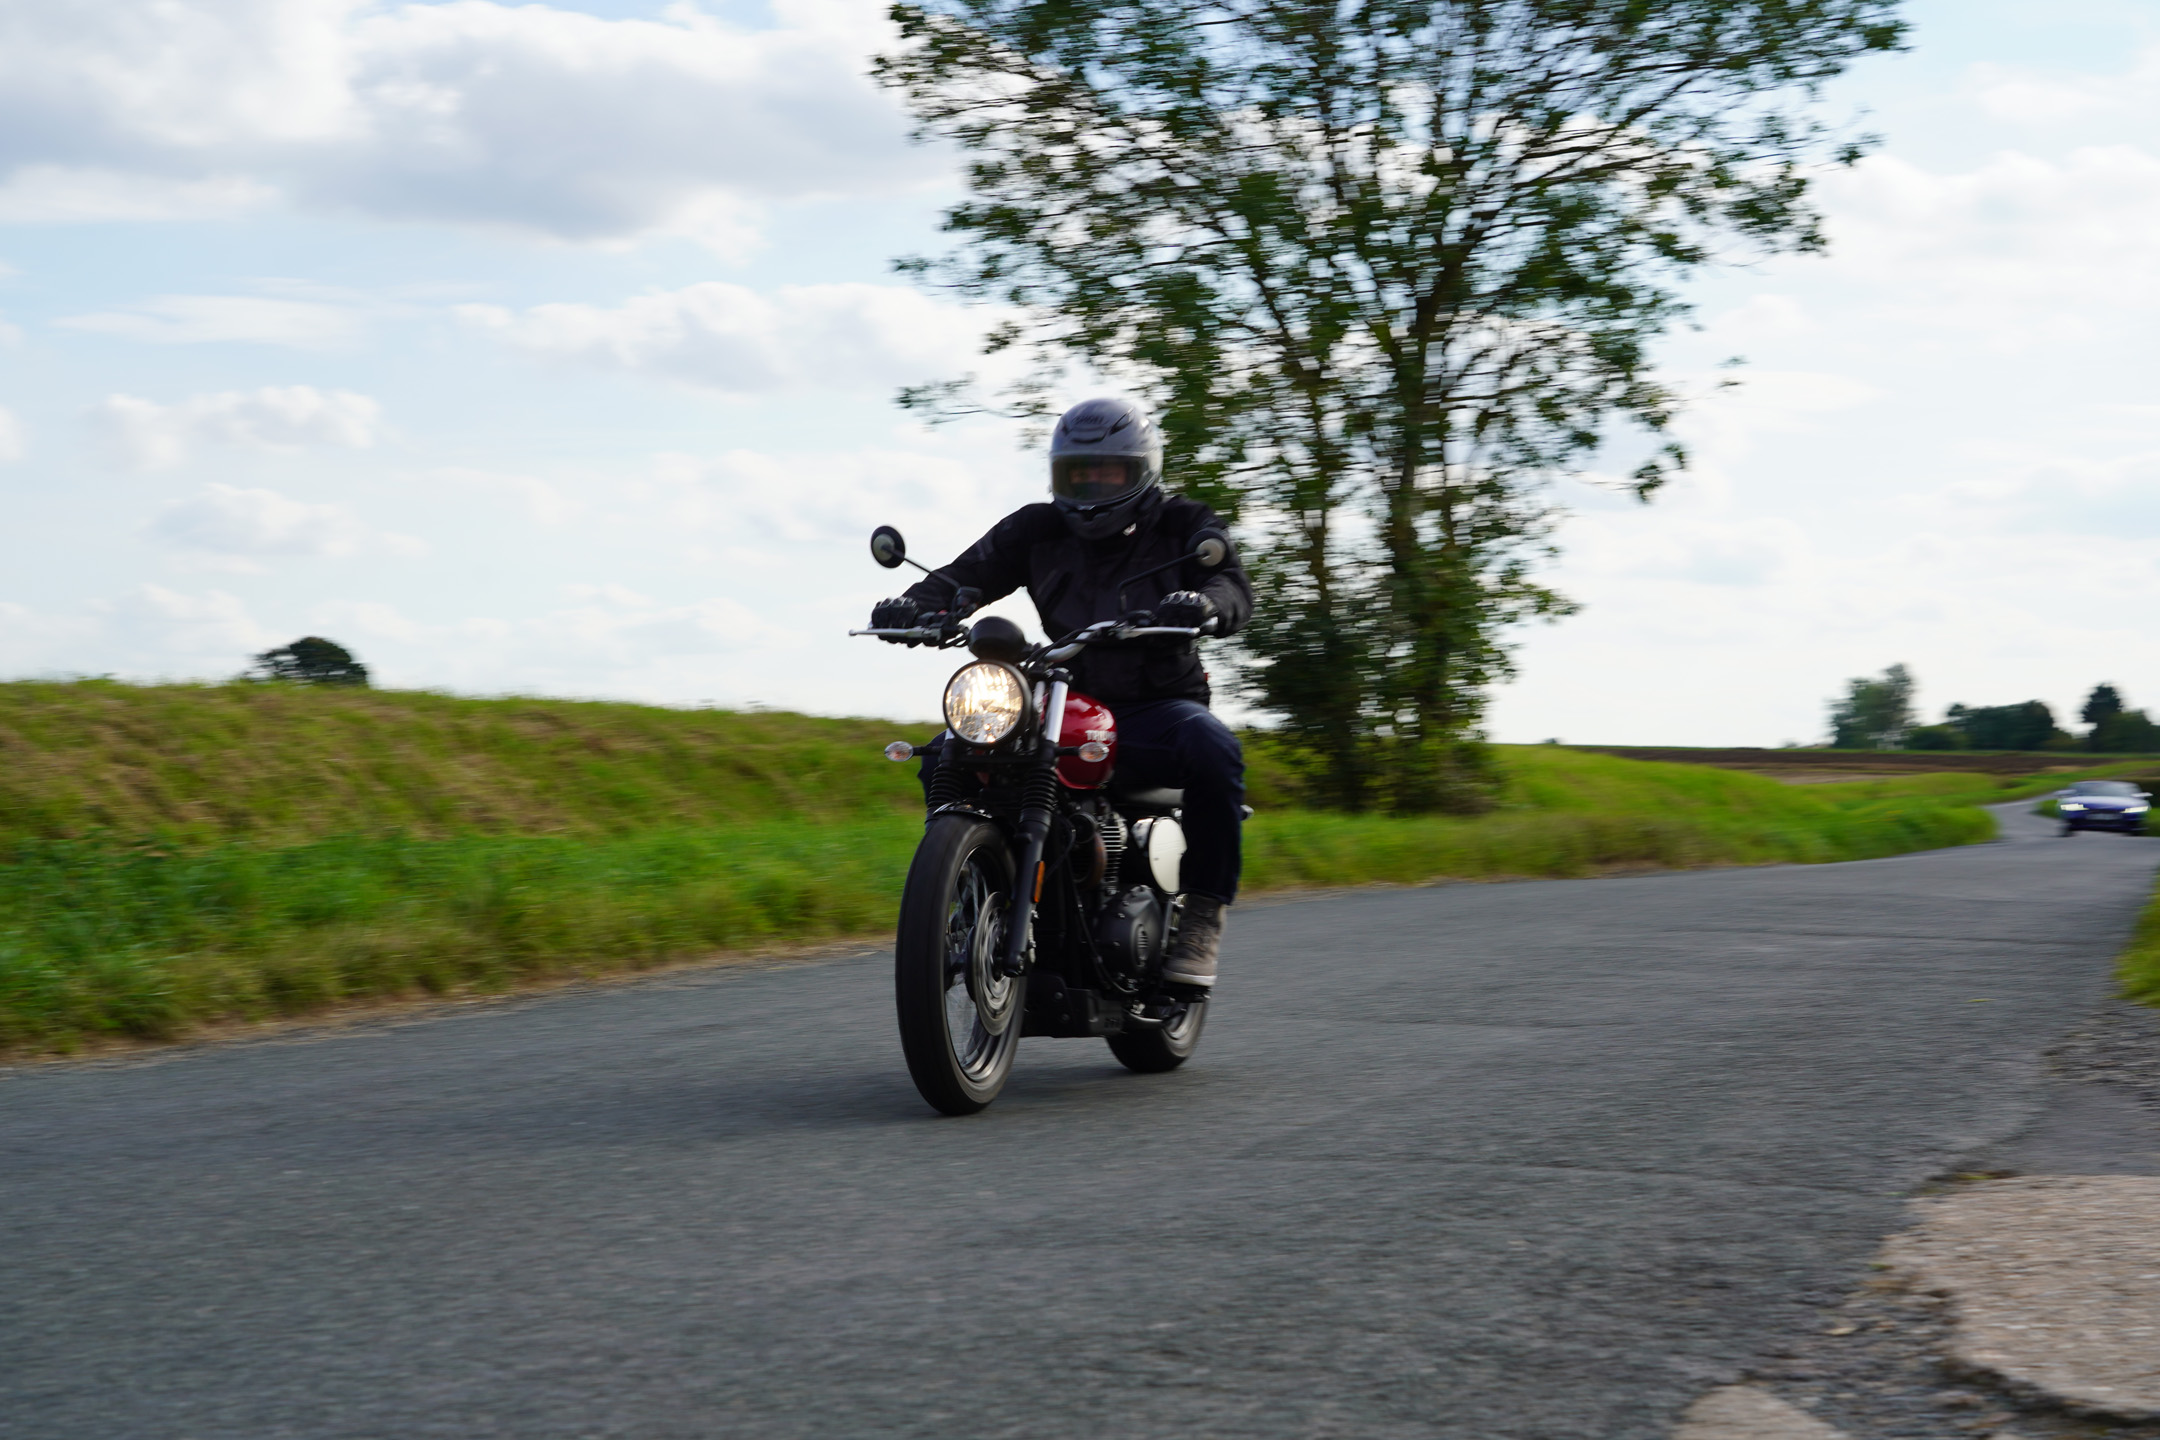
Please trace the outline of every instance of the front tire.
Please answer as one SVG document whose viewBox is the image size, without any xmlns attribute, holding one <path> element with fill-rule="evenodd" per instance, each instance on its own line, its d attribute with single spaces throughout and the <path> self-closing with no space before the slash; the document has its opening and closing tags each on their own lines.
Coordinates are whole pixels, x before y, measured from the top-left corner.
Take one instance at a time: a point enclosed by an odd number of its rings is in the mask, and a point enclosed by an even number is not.
<svg viewBox="0 0 2160 1440">
<path fill-rule="evenodd" d="M 1106 1037 L 1108 1045 L 1116 1059 L 1127 1068 L 1138 1073 L 1163 1073 L 1179 1067 L 1196 1051 L 1204 1025 L 1208 1006 L 1206 1001 L 1187 1001 L 1161 1025 Z"/>
<path fill-rule="evenodd" d="M 913 860 L 903 893 L 895 949 L 896 1008 L 902 1044 L 910 1074 L 923 1098 L 938 1111 L 955 1116 L 977 1113 L 995 1100 L 1009 1075 L 1023 1027 L 1026 979 L 999 975 L 1014 872 L 1008 841 L 995 824 L 966 815 L 943 815 L 931 821 Z"/>
</svg>

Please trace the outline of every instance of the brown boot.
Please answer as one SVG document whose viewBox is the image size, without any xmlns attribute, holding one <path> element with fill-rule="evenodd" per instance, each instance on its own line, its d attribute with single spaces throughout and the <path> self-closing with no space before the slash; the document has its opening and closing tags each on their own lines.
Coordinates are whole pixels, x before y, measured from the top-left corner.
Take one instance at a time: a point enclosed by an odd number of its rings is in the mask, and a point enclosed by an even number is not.
<svg viewBox="0 0 2160 1440">
<path fill-rule="evenodd" d="M 1162 977 L 1165 982 L 1203 988 L 1212 987 L 1216 980 L 1219 953 L 1225 922 L 1223 902 L 1207 896 L 1188 897 L 1182 912 L 1176 938 L 1165 961 Z"/>
</svg>

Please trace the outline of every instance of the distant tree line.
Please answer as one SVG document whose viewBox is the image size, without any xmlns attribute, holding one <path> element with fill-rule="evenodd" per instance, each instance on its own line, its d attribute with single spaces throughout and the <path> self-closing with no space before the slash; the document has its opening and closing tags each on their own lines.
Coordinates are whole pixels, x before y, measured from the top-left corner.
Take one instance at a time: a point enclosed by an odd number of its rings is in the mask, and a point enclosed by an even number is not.
<svg viewBox="0 0 2160 1440">
<path fill-rule="evenodd" d="M 2096 685 L 2078 714 L 2087 729 L 2082 736 L 2061 729 L 2050 706 L 2039 700 L 1992 706 L 1950 705 L 1941 723 L 1920 725 L 1913 703 L 1915 681 L 1904 664 L 1887 668 L 1880 677 L 1858 677 L 1847 682 L 1845 694 L 1831 701 L 1830 711 L 1831 744 L 1834 748 L 1938 751 L 1961 750 L 2084 750 L 2102 753 L 2160 753 L 2160 727 L 2142 709 L 2129 709 L 2119 689 L 2113 684 Z"/>
</svg>

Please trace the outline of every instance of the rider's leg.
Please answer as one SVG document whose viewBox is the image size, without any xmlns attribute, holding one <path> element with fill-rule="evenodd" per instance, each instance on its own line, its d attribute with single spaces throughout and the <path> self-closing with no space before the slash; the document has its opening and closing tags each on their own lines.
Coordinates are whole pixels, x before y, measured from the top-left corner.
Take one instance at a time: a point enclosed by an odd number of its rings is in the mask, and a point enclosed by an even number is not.
<svg viewBox="0 0 2160 1440">
<path fill-rule="evenodd" d="M 1181 788 L 1185 791 L 1181 824 L 1188 842 L 1181 873 L 1187 900 L 1178 938 L 1165 965 L 1165 978 L 1189 984 L 1211 985 L 1215 978 L 1222 931 L 1222 911 L 1236 896 L 1240 869 L 1244 766 L 1238 737 L 1203 705 L 1187 699 L 1116 705 L 1119 772 L 1132 780 Z"/>
</svg>

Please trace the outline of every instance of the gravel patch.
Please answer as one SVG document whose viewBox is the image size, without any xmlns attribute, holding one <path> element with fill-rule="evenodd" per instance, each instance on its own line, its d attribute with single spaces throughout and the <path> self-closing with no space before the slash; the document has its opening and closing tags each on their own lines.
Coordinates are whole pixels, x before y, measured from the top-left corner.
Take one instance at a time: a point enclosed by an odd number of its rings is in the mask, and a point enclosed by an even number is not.
<svg viewBox="0 0 2160 1440">
<path fill-rule="evenodd" d="M 2160 1008 L 2117 999 L 2102 1007 L 2094 1016 L 2073 1029 L 2045 1054 L 2050 1074 L 2065 1080 L 2110 1086 L 2133 1096 L 2139 1103 L 2160 1113 Z"/>
<path fill-rule="evenodd" d="M 2008 1385 L 1960 1360 L 1953 1303 L 1945 1296 L 1930 1293 L 1884 1261 L 1851 1295 L 1819 1312 L 1817 1326 L 1765 1349 L 1741 1388 L 1773 1398 L 1855 1440 L 1956 1440 L 1975 1436 L 2006 1440 L 2160 1440 L 2160 1421 L 2122 1419 L 2074 1412 L 2028 1387 Z M 2094 1155 L 2110 1136 L 2117 1149 L 2138 1147 L 2160 1114 L 2160 1009 L 2110 1000 L 2045 1052 L 2051 1107 L 2034 1122 L 2041 1144 L 2030 1137 L 1976 1154 L 1965 1169 L 1928 1188 L 1930 1196 L 1949 1199 L 1982 1193 L 2007 1176 L 2007 1163 L 2046 1152 Z M 2147 1209 L 2143 1237 L 2160 1233 L 2160 1210 Z M 2110 1123 L 2108 1136 L 2079 1128 L 2097 1117 Z M 2066 1099 L 2071 1135 L 2047 1133 L 2062 1130 Z M 2077 1167 L 2089 1173 L 2116 1169 L 2114 1164 Z"/>
<path fill-rule="evenodd" d="M 1849 1440 L 1845 1433 L 1818 1420 L 1765 1391 L 1751 1386 L 1728 1386 L 1710 1392 L 1689 1409 L 1672 1440 Z"/>
<path fill-rule="evenodd" d="M 2126 1418 L 2160 1421 L 2160 1186 L 2160 1177 L 2101 1175 L 2001 1179 L 1915 1202 L 1921 1223 L 1888 1242 L 1883 1255 L 1917 1290 L 1950 1298 L 1958 1320 L 1951 1353 L 1957 1365 L 2072 1407 Z"/>
<path fill-rule="evenodd" d="M 1892 1272 L 1883 1271 L 1842 1304 L 1822 1312 L 1823 1328 L 1770 1348 L 1748 1377 L 1751 1384 L 1856 1440 L 1956 1440 L 1976 1436 L 2026 1440 L 2160 1440 L 2160 1423 L 2125 1421 L 2074 1414 L 2027 1393 L 2011 1393 L 1956 1363 L 1952 1308 L 1945 1298 L 1917 1292 Z"/>
</svg>

